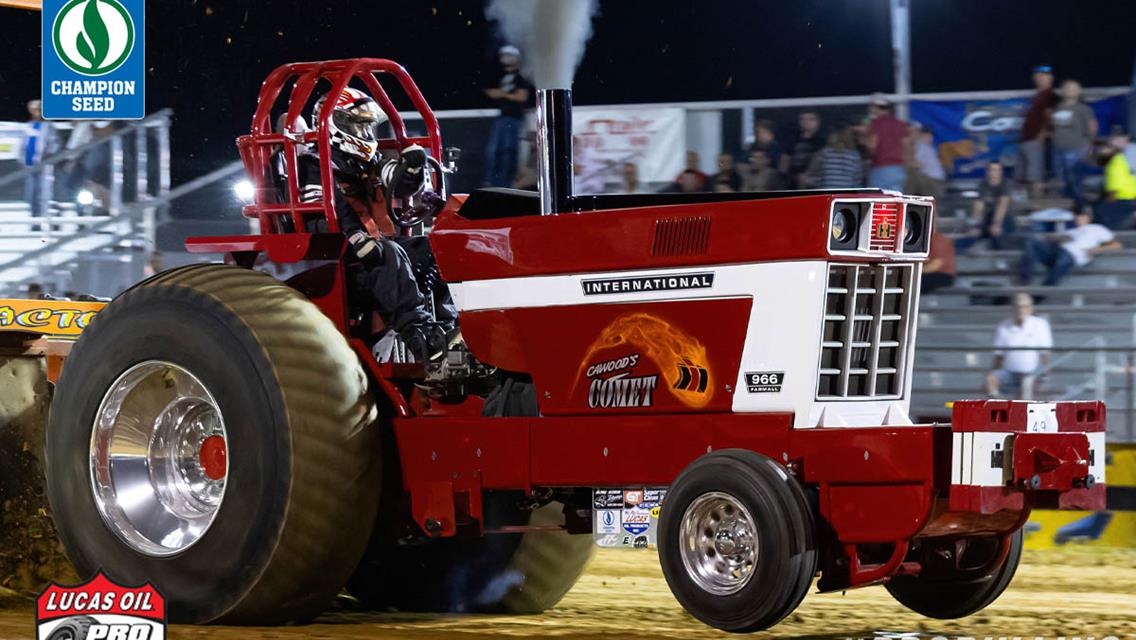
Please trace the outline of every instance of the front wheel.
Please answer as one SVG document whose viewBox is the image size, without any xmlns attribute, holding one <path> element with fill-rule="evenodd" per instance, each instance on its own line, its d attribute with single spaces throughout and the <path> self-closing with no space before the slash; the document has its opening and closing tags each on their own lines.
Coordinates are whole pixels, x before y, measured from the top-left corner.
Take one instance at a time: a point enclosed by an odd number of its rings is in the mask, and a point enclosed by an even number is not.
<svg viewBox="0 0 1136 640">
<path fill-rule="evenodd" d="M 886 588 L 895 599 L 909 609 L 928 617 L 939 619 L 957 619 L 973 614 L 994 602 L 1009 585 L 1019 564 L 1023 545 L 1023 532 L 1019 530 L 1003 540 L 996 538 L 977 538 L 958 542 L 950 541 L 944 545 L 928 545 L 923 550 L 923 569 L 918 576 L 897 576 L 889 581 Z M 944 560 L 951 560 L 952 566 L 945 568 L 941 566 Z"/>
<path fill-rule="evenodd" d="M 813 519 L 801 488 L 781 465 L 752 451 L 725 450 L 705 455 L 686 468 L 670 487 L 661 511 L 658 550 L 663 573 L 675 597 L 687 611 L 706 624 L 729 632 L 748 632 L 766 629 L 781 620 L 800 604 L 815 574 L 817 563 Z"/>
</svg>

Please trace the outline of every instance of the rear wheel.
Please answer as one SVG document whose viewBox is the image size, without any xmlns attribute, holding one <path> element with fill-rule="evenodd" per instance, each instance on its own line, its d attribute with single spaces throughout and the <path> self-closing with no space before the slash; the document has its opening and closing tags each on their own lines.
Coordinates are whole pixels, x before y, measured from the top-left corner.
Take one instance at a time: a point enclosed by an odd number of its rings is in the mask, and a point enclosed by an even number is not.
<svg viewBox="0 0 1136 640">
<path fill-rule="evenodd" d="M 687 467 L 672 484 L 661 511 L 658 550 L 664 575 L 676 599 L 696 618 L 719 629 L 734 632 L 759 631 L 775 624 L 799 606 L 815 574 L 817 562 L 812 515 L 801 489 L 784 468 L 765 457 L 746 450 L 725 450 L 704 456 Z"/>
<path fill-rule="evenodd" d="M 60 539 L 81 577 L 100 569 L 126 585 L 152 582 L 167 598 L 171 622 L 273 624 L 307 620 L 319 614 L 342 586 L 362 554 L 374 520 L 380 486 L 380 446 L 367 379 L 354 353 L 331 321 L 297 291 L 261 273 L 221 264 L 181 268 L 156 276 L 119 297 L 96 317 L 72 352 L 57 387 L 47 434 L 48 493 Z"/>
<path fill-rule="evenodd" d="M 935 545 L 926 542 L 922 552 L 923 569 L 918 576 L 897 576 L 889 581 L 886 588 L 896 600 L 908 608 L 927 617 L 942 619 L 957 619 L 973 614 L 994 602 L 1009 585 L 1019 564 L 1023 545 L 1023 533 L 1020 529 L 1003 541 L 996 538 L 984 538 L 950 541 Z M 950 561 L 951 566 L 943 567 L 944 560 Z M 1003 544 L 1009 547 L 1004 550 L 1000 548 Z M 998 562 L 1005 551 L 1005 558 Z"/>
</svg>

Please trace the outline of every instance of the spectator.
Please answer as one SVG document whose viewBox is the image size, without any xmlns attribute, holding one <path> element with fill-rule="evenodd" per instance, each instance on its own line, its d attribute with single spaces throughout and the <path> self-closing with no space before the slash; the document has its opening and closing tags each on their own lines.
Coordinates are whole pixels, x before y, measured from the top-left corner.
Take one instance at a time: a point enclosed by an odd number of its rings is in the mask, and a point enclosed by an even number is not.
<svg viewBox="0 0 1136 640">
<path fill-rule="evenodd" d="M 42 104 L 40 100 L 31 100 L 26 105 L 29 116 L 25 131 L 22 159 L 24 166 L 32 170 L 28 172 L 25 178 L 25 199 L 31 210 L 31 215 L 36 217 L 43 215 L 44 199 L 44 193 L 43 174 L 41 170 L 43 159 L 50 141 L 51 126 L 42 118 Z M 48 195 L 50 195 L 50 185 L 47 185 Z M 37 225 L 33 230 L 39 230 Z"/>
<path fill-rule="evenodd" d="M 1031 198 L 1040 198 L 1043 194 L 1043 181 L 1045 176 L 1044 155 L 1046 138 L 1050 135 L 1050 114 L 1060 99 L 1053 90 L 1053 68 L 1044 64 L 1033 69 L 1033 82 L 1036 90 L 1024 117 L 1018 145 L 1019 154 L 1016 178 L 1028 186 Z"/>
<path fill-rule="evenodd" d="M 1052 234 L 1051 239 L 1037 238 L 1030 238 L 1027 242 L 1019 264 L 1019 282 L 1025 286 L 1031 283 L 1035 266 L 1039 263 L 1047 267 L 1047 274 L 1042 284 L 1046 286 L 1056 285 L 1073 267 L 1083 267 L 1090 263 L 1097 253 L 1121 248 L 1120 243 L 1116 241 L 1113 232 L 1103 225 L 1093 223 L 1091 209 L 1085 208 L 1076 216 L 1074 227 L 1058 234 Z"/>
<path fill-rule="evenodd" d="M 814 155 L 824 147 L 825 141 L 824 137 L 820 132 L 820 116 L 815 110 L 805 110 L 798 115 L 798 125 L 799 129 L 794 140 L 790 146 L 788 154 L 783 154 L 780 160 L 780 171 L 786 175 L 791 188 L 803 188 L 802 177 L 808 169 L 812 161 Z"/>
<path fill-rule="evenodd" d="M 713 190 L 717 192 L 735 192 L 741 189 L 742 180 L 740 175 L 735 166 L 735 161 L 732 153 L 720 153 L 718 157 L 718 170 L 713 179 Z"/>
<path fill-rule="evenodd" d="M 992 249 L 998 250 L 1002 248 L 1004 239 L 1016 229 L 1013 220 L 1009 213 L 1010 199 L 1008 183 L 1005 179 L 1003 166 L 998 162 L 990 162 L 987 167 L 985 178 L 978 188 L 979 197 L 972 204 L 972 223 L 978 227 L 970 233 L 970 237 L 960 239 L 957 248 L 964 251 L 980 240 L 988 240 Z"/>
<path fill-rule="evenodd" d="M 1093 110 L 1081 101 L 1081 86 L 1075 79 L 1063 81 L 1061 88 L 1061 101 L 1051 115 L 1051 125 L 1053 129 L 1053 142 L 1054 168 L 1057 175 L 1064 183 L 1064 196 L 1073 199 L 1075 210 L 1080 210 L 1084 204 L 1081 185 L 1082 169 L 1097 133 L 1098 126 Z"/>
<path fill-rule="evenodd" d="M 640 181 L 638 167 L 635 163 L 629 162 L 625 162 L 622 166 L 622 183 L 620 192 L 632 194 L 648 192 L 643 187 Z"/>
<path fill-rule="evenodd" d="M 110 166 L 111 152 L 109 144 L 94 144 L 69 164 L 65 186 L 66 191 L 71 198 L 78 199 L 80 190 L 88 189 L 92 192 L 93 198 L 104 209 L 109 207 L 110 199 L 111 170 Z M 108 121 L 81 121 L 74 123 L 65 148 L 72 150 L 106 139 L 115 132 L 115 124 Z"/>
<path fill-rule="evenodd" d="M 705 180 L 705 175 L 694 169 L 686 169 L 676 177 L 675 181 L 660 191 L 666 193 L 689 193 L 700 192 L 704 190 Z"/>
<path fill-rule="evenodd" d="M 755 141 L 751 149 L 755 149 L 763 151 L 767 156 L 772 167 L 777 168 L 778 172 L 784 173 L 780 168 L 781 159 L 783 155 L 783 149 L 777 141 L 772 121 L 764 119 L 756 120 L 755 127 Z"/>
<path fill-rule="evenodd" d="M 926 129 L 919 123 L 912 123 L 911 127 L 910 138 L 912 142 L 912 159 L 908 169 L 906 183 L 904 189 L 905 193 L 939 198 L 943 197 L 946 174 L 934 145 L 932 132 Z"/>
<path fill-rule="evenodd" d="M 826 146 L 816 154 L 808 172 L 802 176 L 801 186 L 806 187 L 814 186 L 821 189 L 833 189 L 856 188 L 863 186 L 863 159 L 856 148 L 853 132 L 849 127 L 829 133 Z"/>
<path fill-rule="evenodd" d="M 1108 151 L 1110 156 L 1105 165 L 1105 197 L 1110 200 L 1136 200 L 1136 144 L 1132 143 L 1130 135 L 1123 131 L 1116 131 L 1110 138 Z"/>
<path fill-rule="evenodd" d="M 995 351 L 992 367 L 986 378 L 986 393 L 994 398 L 1009 397 L 1031 399 L 1034 375 L 1049 361 L 1049 351 L 1053 345 L 1052 334 L 1048 321 L 1033 314 L 1034 308 L 1032 299 L 1028 294 L 1020 293 L 1014 296 L 1014 317 L 1001 322 L 996 330 L 994 342 Z"/>
<path fill-rule="evenodd" d="M 749 162 L 741 167 L 742 177 L 742 189 L 747 192 L 771 191 L 783 189 L 784 186 L 780 172 L 774 167 L 767 152 L 759 148 L 756 144 L 751 146 L 748 156 Z"/>
<path fill-rule="evenodd" d="M 25 295 L 27 299 L 41 299 L 45 293 L 43 287 L 40 283 L 32 282 L 27 284 Z"/>
<path fill-rule="evenodd" d="M 671 186 L 676 187 L 683 183 L 691 180 L 695 180 L 695 187 L 692 191 L 704 191 L 709 177 L 700 168 L 700 157 L 697 151 L 692 150 L 688 150 L 686 154 L 686 162 L 685 169 L 675 179 Z M 681 189 L 675 188 L 676 191 L 686 191 L 685 189 Z M 669 188 L 663 190 L 666 191 L 671 189 Z"/>
<path fill-rule="evenodd" d="M 488 186 L 499 187 L 509 186 L 517 171 L 519 139 L 523 115 L 531 96 L 533 87 L 520 73 L 521 53 L 515 46 L 505 45 L 500 48 L 498 54 L 503 73 L 496 87 L 486 88 L 484 92 L 501 112 L 492 122 L 487 150 L 485 182 Z"/>
<path fill-rule="evenodd" d="M 1130 136 L 1121 129 L 1115 129 L 1110 137 L 1101 154 L 1104 165 L 1104 195 L 1095 205 L 1094 217 L 1097 222 L 1111 229 L 1126 229 L 1132 227 L 1133 214 L 1136 208 L 1136 145 L 1131 142 Z"/>
<path fill-rule="evenodd" d="M 869 106 L 869 116 L 871 120 L 867 130 L 866 146 L 870 154 L 871 166 L 867 181 L 869 187 L 901 192 L 904 186 L 906 174 L 903 150 L 907 131 L 906 125 L 893 115 L 894 107 L 883 95 L 875 95 Z"/>
<path fill-rule="evenodd" d="M 921 292 L 930 293 L 936 290 L 953 286 L 957 277 L 956 254 L 954 243 L 949 237 L 934 228 L 931 236 L 928 257 L 923 269 L 921 281 Z"/>
</svg>

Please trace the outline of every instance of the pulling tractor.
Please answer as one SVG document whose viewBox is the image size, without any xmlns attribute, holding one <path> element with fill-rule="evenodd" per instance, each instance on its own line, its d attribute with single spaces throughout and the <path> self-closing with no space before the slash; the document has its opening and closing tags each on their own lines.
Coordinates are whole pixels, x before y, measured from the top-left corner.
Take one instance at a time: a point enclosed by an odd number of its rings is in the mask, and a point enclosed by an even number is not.
<svg viewBox="0 0 1136 640">
<path fill-rule="evenodd" d="M 1019 562 L 1022 526 L 1033 507 L 1103 510 L 1105 407 L 1098 402 L 959 401 L 950 424 L 913 424 L 908 415 L 921 264 L 927 255 L 934 201 L 877 190 L 579 196 L 571 191 L 570 95 L 562 89 L 538 92 L 540 193 L 488 188 L 462 196 L 445 192 L 451 163 L 432 112 L 404 68 L 386 59 L 356 59 L 283 65 L 264 82 L 250 133 L 237 142 L 257 195 L 244 214 L 259 221 L 260 235 L 188 239 L 188 251 L 226 255 L 226 264 L 200 264 L 166 271 L 137 284 L 100 310 L 70 352 L 56 386 L 46 440 L 48 495 L 60 537 L 80 576 L 99 570 L 126 584 L 153 583 L 167 598 L 172 622 L 274 624 L 310 621 L 343 589 L 380 610 L 537 612 L 554 605 L 577 580 L 593 547 L 654 547 L 678 603 L 707 625 L 738 633 L 769 628 L 796 608 L 815 581 L 820 592 L 883 584 L 900 604 L 930 617 L 957 618 L 984 608 L 1007 587 Z M 417 363 L 379 362 L 371 352 L 378 320 L 357 298 L 334 203 L 328 100 L 310 130 L 299 121 L 319 93 L 360 87 L 376 98 L 390 122 L 380 149 L 420 144 L 430 153 L 428 189 L 442 203 L 425 222 L 417 202 L 395 202 L 389 214 L 402 233 L 420 233 L 426 221 L 438 273 L 415 272 L 425 297 L 435 299 L 439 273 L 459 310 L 460 334 L 439 358 Z M 323 201 L 302 202 L 296 181 L 298 149 L 317 150 L 322 162 Z M 386 90 L 389 85 L 420 114 L 425 135 L 412 136 Z M 288 277 L 257 271 L 266 261 Z"/>
</svg>

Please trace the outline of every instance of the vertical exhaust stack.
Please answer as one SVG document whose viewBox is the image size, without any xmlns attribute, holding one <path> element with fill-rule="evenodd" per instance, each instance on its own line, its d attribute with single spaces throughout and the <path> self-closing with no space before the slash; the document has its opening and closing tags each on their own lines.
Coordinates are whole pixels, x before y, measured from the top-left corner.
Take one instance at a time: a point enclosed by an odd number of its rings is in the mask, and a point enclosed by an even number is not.
<svg viewBox="0 0 1136 640">
<path fill-rule="evenodd" d="M 567 89 L 538 89 L 536 109 L 536 141 L 538 157 L 538 182 L 542 216 L 570 211 L 573 187 L 572 121 L 571 114 L 571 91 Z"/>
</svg>

